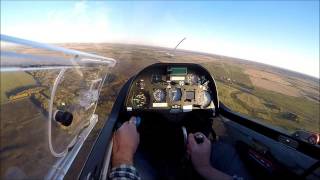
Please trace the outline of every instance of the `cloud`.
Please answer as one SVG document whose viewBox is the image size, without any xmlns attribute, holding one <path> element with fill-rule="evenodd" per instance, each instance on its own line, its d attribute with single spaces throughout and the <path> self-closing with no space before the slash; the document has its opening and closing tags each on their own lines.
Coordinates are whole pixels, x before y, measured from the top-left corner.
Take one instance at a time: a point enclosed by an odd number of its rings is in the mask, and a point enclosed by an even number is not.
<svg viewBox="0 0 320 180">
<path fill-rule="evenodd" d="M 73 12 L 77 14 L 81 14 L 86 12 L 88 5 L 87 7 L 87 2 L 85 1 L 78 1 L 80 2 L 76 2 L 74 6 Z"/>
<path fill-rule="evenodd" d="M 90 11 L 86 1 L 81 1 L 79 2 L 75 2 L 72 7 L 64 11 L 60 11 L 56 9 L 50 11 L 46 14 L 42 21 L 35 21 L 27 20 L 23 22 L 9 26 L 4 26 L 2 33 L 5 34 L 24 38 L 42 42 L 58 43 L 63 42 L 101 42 L 111 40 L 111 36 L 109 23 L 106 8 L 98 8 L 93 11 Z"/>
</svg>

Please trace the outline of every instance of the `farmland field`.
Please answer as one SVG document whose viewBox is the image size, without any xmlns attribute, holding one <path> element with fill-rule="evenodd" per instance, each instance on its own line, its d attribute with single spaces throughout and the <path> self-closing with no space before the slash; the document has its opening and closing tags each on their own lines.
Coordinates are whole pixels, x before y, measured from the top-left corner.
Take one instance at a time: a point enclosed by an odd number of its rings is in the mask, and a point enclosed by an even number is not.
<svg viewBox="0 0 320 180">
<path fill-rule="evenodd" d="M 7 102 L 8 98 L 6 94 L 8 92 L 15 89 L 16 88 L 33 85 L 36 85 L 36 83 L 32 77 L 32 76 L 22 71 L 20 72 L 2 72 L 1 75 L 1 104 Z"/>
</svg>

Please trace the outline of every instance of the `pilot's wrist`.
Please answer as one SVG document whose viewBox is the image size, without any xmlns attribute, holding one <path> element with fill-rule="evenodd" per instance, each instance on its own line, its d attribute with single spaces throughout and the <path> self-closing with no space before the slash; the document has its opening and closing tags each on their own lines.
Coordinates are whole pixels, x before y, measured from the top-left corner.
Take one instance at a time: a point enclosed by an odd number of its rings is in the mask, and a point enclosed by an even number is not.
<svg viewBox="0 0 320 180">
<path fill-rule="evenodd" d="M 116 157 L 112 159 L 112 167 L 116 167 L 122 164 L 131 165 L 133 165 L 133 160 L 132 158 Z"/>
<path fill-rule="evenodd" d="M 118 152 L 114 154 L 113 153 L 112 161 L 112 165 L 113 167 L 117 166 L 121 164 L 133 165 L 133 154 L 126 152 Z"/>
</svg>

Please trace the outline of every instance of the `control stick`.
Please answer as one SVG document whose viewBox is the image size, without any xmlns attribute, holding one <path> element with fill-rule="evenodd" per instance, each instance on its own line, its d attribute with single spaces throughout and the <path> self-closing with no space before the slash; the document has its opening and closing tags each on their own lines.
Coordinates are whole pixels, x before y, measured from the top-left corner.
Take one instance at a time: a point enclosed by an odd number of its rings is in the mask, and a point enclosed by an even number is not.
<svg viewBox="0 0 320 180">
<path fill-rule="evenodd" d="M 134 120 L 134 123 L 138 129 L 139 125 L 140 127 L 141 121 L 141 117 L 137 116 L 136 117 Z"/>
<path fill-rule="evenodd" d="M 195 139 L 197 143 L 198 144 L 202 144 L 204 141 L 204 136 L 201 134 L 197 134 L 195 135 Z"/>
</svg>

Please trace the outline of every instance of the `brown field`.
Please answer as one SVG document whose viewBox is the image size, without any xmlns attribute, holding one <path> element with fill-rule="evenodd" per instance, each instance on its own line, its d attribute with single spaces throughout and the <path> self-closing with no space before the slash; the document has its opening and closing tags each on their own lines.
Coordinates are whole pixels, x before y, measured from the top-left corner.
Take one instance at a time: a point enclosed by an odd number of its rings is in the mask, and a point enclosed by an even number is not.
<svg viewBox="0 0 320 180">
<path fill-rule="evenodd" d="M 279 75 L 267 72 L 254 69 L 246 69 L 245 71 L 249 76 L 254 86 L 266 89 L 271 91 L 278 92 L 282 94 L 297 97 L 301 96 L 300 90 L 292 86 L 289 82 L 285 80 Z"/>
</svg>

